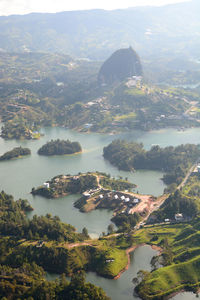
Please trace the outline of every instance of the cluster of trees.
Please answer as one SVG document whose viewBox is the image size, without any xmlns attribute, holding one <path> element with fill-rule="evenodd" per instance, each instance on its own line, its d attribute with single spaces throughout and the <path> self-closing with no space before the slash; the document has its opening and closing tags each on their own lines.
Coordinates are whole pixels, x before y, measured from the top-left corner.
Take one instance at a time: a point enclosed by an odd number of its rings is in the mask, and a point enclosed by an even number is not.
<svg viewBox="0 0 200 300">
<path fill-rule="evenodd" d="M 129 171 L 134 170 L 134 160 L 137 155 L 140 154 L 144 153 L 146 151 L 143 149 L 143 145 L 141 142 L 140 144 L 133 142 L 127 142 L 124 140 L 117 139 L 117 140 L 112 141 L 108 146 L 103 148 L 103 157 L 110 161 L 109 162 L 117 167 L 122 170 Z"/>
<path fill-rule="evenodd" d="M 83 151 L 79 142 L 72 142 L 68 140 L 62 140 L 58 139 L 56 140 L 52 140 L 44 145 L 38 150 L 38 154 L 41 155 L 48 155 L 46 156 L 53 155 L 58 155 L 71 154 Z"/>
<path fill-rule="evenodd" d="M 49 214 L 45 217 L 40 217 L 34 216 L 32 220 L 28 220 L 23 212 L 29 210 L 28 201 L 21 199 L 15 202 L 13 197 L 2 191 L 0 194 L 0 207 L 1 211 L 0 230 L 0 299 L 37 299 L 39 300 L 52 299 L 56 300 L 61 299 L 72 299 L 77 300 L 82 299 L 105 300 L 109 299 L 101 288 L 85 282 L 85 274 L 82 270 L 88 263 L 92 264 L 93 259 L 96 254 L 92 255 L 93 248 L 84 247 L 80 250 L 77 248 L 70 250 L 63 247 L 58 247 L 56 242 L 50 247 L 46 244 L 41 247 L 37 247 L 37 243 L 26 244 L 23 238 L 40 240 L 42 238 L 47 241 L 51 240 L 60 242 L 66 240 L 70 242 L 80 241 L 89 236 L 86 228 L 84 228 L 81 234 L 75 233 L 75 229 L 70 225 L 61 223 L 58 217 L 52 218 Z M 66 280 L 65 274 L 61 275 L 59 280 L 49 282 L 44 278 L 45 273 L 43 269 L 60 273 L 65 272 L 72 275 L 70 282 Z"/>
<path fill-rule="evenodd" d="M 146 151 L 141 143 L 128 142 L 119 139 L 114 141 L 103 149 L 103 156 L 110 161 L 110 163 L 116 166 L 120 169 L 124 170 L 129 171 L 136 169 L 145 169 L 160 170 L 166 172 L 163 178 L 164 182 L 167 184 L 175 183 L 178 184 L 182 181 L 188 169 L 200 156 L 200 151 L 199 146 L 191 144 L 187 144 L 178 146 L 177 147 L 169 146 L 165 148 L 161 148 L 158 146 L 154 146 L 148 151 Z"/>
<path fill-rule="evenodd" d="M 19 139 L 24 139 L 22 138 L 28 139 L 32 139 L 32 132 L 25 123 L 18 123 L 10 122 L 6 122 L 2 128 L 0 129 L 2 129 L 1 133 L 1 137 L 7 139 L 14 139 L 12 138 Z"/>
<path fill-rule="evenodd" d="M 80 241 L 84 240 L 87 237 L 83 234 L 76 233 L 74 227 L 68 224 L 62 223 L 57 216 L 53 217 L 48 214 L 45 216 L 34 216 L 31 220 L 27 219 L 23 212 L 31 210 L 31 208 L 27 200 L 22 200 L 14 201 L 13 197 L 6 194 L 2 191 L 0 194 L 1 220 L 0 221 L 0 234 L 14 236 L 20 238 L 25 238 L 29 240 L 37 239 L 50 240 L 55 240 L 60 242 L 65 241 L 71 242 Z"/>
<path fill-rule="evenodd" d="M 72 194 L 81 193 L 89 189 L 94 189 L 98 187 L 97 179 L 95 175 L 89 174 L 83 174 L 79 176 L 77 176 L 74 180 L 74 176 L 69 176 L 65 179 L 62 178 L 62 176 L 63 175 L 55 177 L 60 180 L 57 182 L 55 182 L 55 178 L 53 178 L 50 182 L 50 187 L 48 188 L 41 186 L 35 189 L 34 187 L 32 190 L 32 194 L 35 195 L 39 195 L 43 196 L 47 198 L 57 197 L 59 195 L 68 194 Z"/>
<path fill-rule="evenodd" d="M 5 153 L 1 156 L 0 157 L 0 161 L 7 160 L 9 160 L 13 158 L 17 158 L 21 156 L 31 155 L 29 154 L 31 154 L 31 150 L 28 148 L 23 148 L 20 146 L 21 147 L 16 147 L 12 149 L 12 150 Z"/>
<path fill-rule="evenodd" d="M 107 176 L 104 176 L 100 178 L 100 184 L 105 188 L 112 190 L 128 190 L 133 188 L 137 186 L 136 185 L 132 183 L 130 183 L 127 179 L 123 180 L 122 178 L 119 179 L 111 178 Z"/>
<path fill-rule="evenodd" d="M 119 227 L 119 231 L 123 232 L 128 231 L 134 228 L 134 226 L 138 223 L 140 219 L 140 215 L 139 214 L 135 212 L 136 213 L 128 215 L 126 214 L 118 214 L 114 216 L 111 220 Z"/>
<path fill-rule="evenodd" d="M 197 204 L 195 200 L 195 198 L 187 196 L 180 191 L 181 190 L 176 190 L 176 192 L 175 193 L 170 195 L 163 204 L 160 208 L 155 214 L 157 218 L 158 221 L 163 221 L 165 218 L 173 220 L 176 213 L 181 213 L 184 215 L 183 216 L 192 218 L 196 216 L 199 210 Z"/>
<path fill-rule="evenodd" d="M 96 286 L 90 283 L 85 283 L 85 275 L 84 271 L 80 271 L 72 275 L 70 283 L 66 278 L 63 273 L 58 280 L 52 281 L 47 281 L 44 277 L 45 273 L 43 268 L 34 263 L 24 263 L 19 267 L 10 267 L 7 265 L 0 265 L 0 295 L 1 299 L 8 299 L 13 300 L 17 299 L 42 300 L 50 299 L 59 300 L 69 299 L 78 300 L 86 299 L 97 300 L 109 300 L 102 288 Z"/>
</svg>

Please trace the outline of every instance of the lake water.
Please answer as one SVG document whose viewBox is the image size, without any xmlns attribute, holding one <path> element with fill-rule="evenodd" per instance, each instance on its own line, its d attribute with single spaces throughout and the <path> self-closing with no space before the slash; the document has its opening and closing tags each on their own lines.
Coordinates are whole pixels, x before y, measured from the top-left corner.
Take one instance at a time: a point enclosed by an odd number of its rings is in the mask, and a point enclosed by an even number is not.
<svg viewBox="0 0 200 300">
<path fill-rule="evenodd" d="M 62 221 L 73 224 L 79 231 L 84 227 L 87 227 L 90 234 L 95 236 L 99 235 L 102 231 L 106 231 L 113 212 L 106 210 L 96 210 L 87 214 L 82 213 L 73 207 L 73 203 L 80 195 L 73 195 L 56 199 L 46 199 L 39 196 L 33 197 L 30 193 L 31 189 L 40 185 L 44 182 L 59 174 L 76 174 L 79 172 L 96 171 L 96 170 L 105 172 L 117 177 L 118 176 L 127 177 L 132 182 L 138 185 L 137 190 L 142 193 L 152 194 L 156 196 L 161 195 L 165 187 L 161 179 L 163 175 L 162 172 L 152 171 L 138 171 L 134 173 L 121 171 L 114 167 L 107 161 L 102 156 L 103 147 L 107 145 L 115 138 L 122 138 L 131 141 L 143 142 L 145 148 L 148 149 L 154 144 L 158 144 L 162 147 L 169 145 L 177 145 L 183 143 L 199 143 L 200 139 L 200 130 L 196 128 L 187 130 L 182 132 L 172 129 L 148 132 L 134 131 L 130 133 L 125 133 L 117 135 L 91 134 L 84 134 L 63 128 L 44 128 L 40 131 L 46 135 L 39 140 L 22 141 L 10 140 L 6 141 L 0 138 L 0 155 L 16 146 L 29 147 L 32 152 L 31 156 L 10 161 L 0 162 L 0 188 L 6 192 L 12 194 L 16 199 L 20 198 L 27 198 L 35 210 L 29 214 L 30 218 L 34 213 L 39 215 L 49 213 L 53 215 L 58 215 Z M 81 142 L 83 153 L 75 155 L 46 157 L 37 155 L 37 151 L 45 142 L 55 138 L 68 139 Z"/>
<path fill-rule="evenodd" d="M 79 172 L 96 171 L 96 170 L 109 173 L 113 176 L 118 176 L 127 177 L 132 182 L 138 185 L 137 190 L 142 193 L 152 194 L 156 196 L 161 195 L 165 187 L 161 179 L 163 175 L 161 172 L 151 171 L 138 171 L 134 173 L 120 171 L 116 168 L 110 165 L 102 156 L 103 147 L 108 145 L 114 138 L 121 138 L 131 141 L 142 142 L 147 150 L 153 145 L 157 144 L 162 147 L 170 145 L 174 146 L 186 143 L 193 143 L 198 144 L 200 141 L 200 129 L 196 128 L 179 132 L 175 129 L 171 129 L 147 132 L 136 131 L 115 135 L 91 134 L 83 134 L 70 130 L 62 128 L 44 128 L 40 131 L 46 135 L 39 140 L 32 141 L 15 141 L 17 140 L 6 141 L 0 138 L 0 155 L 16 146 L 29 147 L 32 152 L 31 156 L 10 161 L 0 162 L 0 189 L 12 195 L 17 199 L 21 197 L 29 200 L 34 209 L 29 215 L 30 218 L 34 214 L 43 215 L 47 213 L 54 215 L 58 215 L 62 221 L 74 225 L 80 231 L 85 226 L 93 237 L 98 236 L 102 231 L 106 231 L 113 212 L 106 210 L 98 210 L 85 214 L 74 208 L 73 203 L 80 195 L 69 195 L 71 196 L 55 199 L 47 199 L 37 196 L 33 197 L 30 193 L 32 187 L 36 187 L 46 181 L 59 174 L 76 174 Z M 115 300 L 129 300 L 133 299 L 133 288 L 132 279 L 140 269 L 150 270 L 150 261 L 155 252 L 150 247 L 146 246 L 141 248 L 136 249 L 132 256 L 130 269 L 122 274 L 121 278 L 117 281 L 102 278 L 91 272 L 87 274 L 87 280 L 102 287 L 111 298 Z M 37 150 L 47 141 L 58 138 L 61 139 L 69 139 L 72 141 L 79 141 L 83 149 L 83 153 L 76 155 L 47 157 L 37 155 Z M 187 294 L 188 298 L 181 298 L 178 294 L 174 300 L 184 299 L 193 300 L 193 294 Z"/>
<path fill-rule="evenodd" d="M 131 260 L 129 268 L 126 272 L 124 272 L 118 280 L 107 279 L 99 276 L 93 272 L 88 272 L 86 276 L 86 280 L 98 286 L 102 287 L 108 296 L 113 300 L 135 300 L 140 298 L 133 295 L 134 285 L 132 282 L 133 278 L 137 277 L 137 271 L 142 270 L 151 271 L 151 260 L 153 256 L 157 255 L 158 252 L 147 245 L 138 248 L 133 252 L 131 254 Z M 51 280 L 55 280 L 59 276 L 56 274 L 47 273 L 46 279 Z"/>
<path fill-rule="evenodd" d="M 196 300 L 199 298 L 196 296 L 197 295 L 191 292 L 184 292 L 180 293 L 175 296 L 169 299 L 172 300 Z"/>
</svg>

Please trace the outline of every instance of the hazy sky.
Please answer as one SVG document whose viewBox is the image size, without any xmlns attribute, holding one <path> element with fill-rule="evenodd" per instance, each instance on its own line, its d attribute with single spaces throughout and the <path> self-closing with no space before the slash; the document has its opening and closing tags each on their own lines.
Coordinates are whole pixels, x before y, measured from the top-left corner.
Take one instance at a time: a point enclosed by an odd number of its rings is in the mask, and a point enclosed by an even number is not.
<svg viewBox="0 0 200 300">
<path fill-rule="evenodd" d="M 136 6 L 147 5 L 163 5 L 171 3 L 176 3 L 183 2 L 191 0 L 0 0 L 0 15 L 20 14 L 24 14 L 32 12 L 54 12 L 72 10 L 92 9 L 94 8 L 111 9 L 124 8 Z"/>
</svg>

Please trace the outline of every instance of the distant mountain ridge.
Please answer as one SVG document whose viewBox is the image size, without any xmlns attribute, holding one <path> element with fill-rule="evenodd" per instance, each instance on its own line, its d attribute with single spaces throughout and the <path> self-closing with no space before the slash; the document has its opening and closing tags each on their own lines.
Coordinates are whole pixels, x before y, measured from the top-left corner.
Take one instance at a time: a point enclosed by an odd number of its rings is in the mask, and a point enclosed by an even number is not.
<svg viewBox="0 0 200 300">
<path fill-rule="evenodd" d="M 142 7 L 109 11 L 101 10 L 76 11 L 57 13 L 53 14 L 39 13 L 34 13 L 26 15 L 16 15 L 5 17 L 0 17 L 0 45 L 1 51 L 14 52 L 24 52 L 28 51 L 37 52 L 56 52 L 63 53 L 79 57 L 86 57 L 92 59 L 104 59 L 117 49 L 127 47 L 130 45 L 143 56 L 153 55 L 169 52 L 192 54 L 197 55 L 200 48 L 200 20 L 199 16 L 200 6 L 200 1 L 192 0 L 194 1 L 158 7 Z"/>
<path fill-rule="evenodd" d="M 98 75 L 98 79 L 99 83 L 102 83 L 111 84 L 116 81 L 121 81 L 128 77 L 135 75 L 137 76 L 141 76 L 142 74 L 142 67 L 140 61 L 140 59 L 136 52 L 130 47 L 128 48 L 120 49 L 114 52 L 103 64 L 100 70 Z"/>
</svg>

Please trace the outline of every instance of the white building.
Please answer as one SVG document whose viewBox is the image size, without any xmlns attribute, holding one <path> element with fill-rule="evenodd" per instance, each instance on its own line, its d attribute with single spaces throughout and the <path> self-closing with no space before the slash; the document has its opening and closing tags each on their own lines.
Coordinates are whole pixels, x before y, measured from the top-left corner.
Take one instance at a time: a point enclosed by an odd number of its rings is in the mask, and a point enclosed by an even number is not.
<svg viewBox="0 0 200 300">
<path fill-rule="evenodd" d="M 84 191 L 83 196 L 87 197 L 91 197 L 90 193 L 86 192 L 85 193 Z"/>
<path fill-rule="evenodd" d="M 44 182 L 46 183 L 43 183 L 43 187 L 48 188 L 50 187 L 48 186 L 50 186 L 48 182 Z"/>
<path fill-rule="evenodd" d="M 139 199 L 135 198 L 133 201 L 134 205 L 135 204 L 139 203 Z"/>
<path fill-rule="evenodd" d="M 178 221 L 182 221 L 183 219 L 183 214 L 182 213 L 179 213 L 175 214 L 175 220 Z"/>
</svg>

